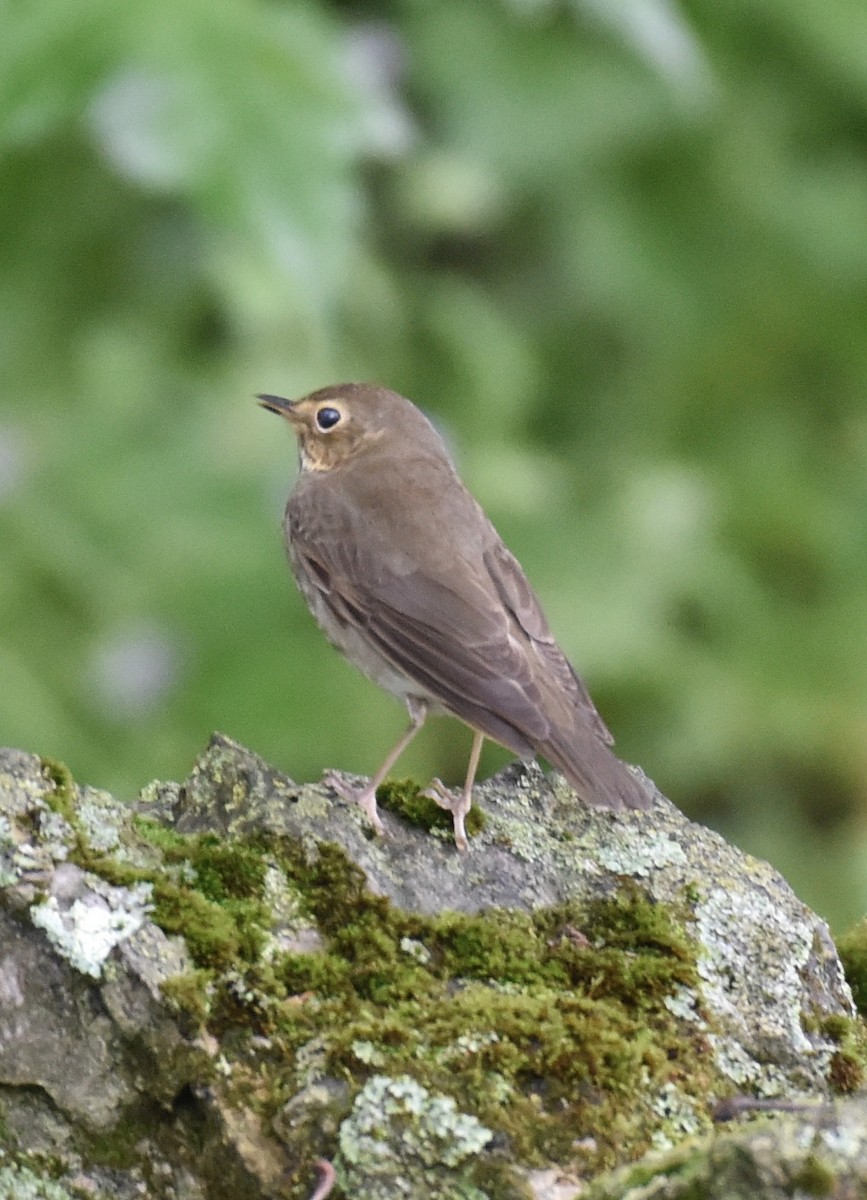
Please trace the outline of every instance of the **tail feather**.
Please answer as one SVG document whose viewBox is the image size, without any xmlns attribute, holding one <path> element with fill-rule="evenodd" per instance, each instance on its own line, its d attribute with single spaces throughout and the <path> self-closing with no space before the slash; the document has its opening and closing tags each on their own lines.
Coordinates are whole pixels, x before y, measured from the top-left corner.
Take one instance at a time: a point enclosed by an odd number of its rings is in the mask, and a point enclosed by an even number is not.
<svg viewBox="0 0 867 1200">
<path fill-rule="evenodd" d="M 652 806 L 652 797 L 646 787 L 593 731 L 588 730 L 576 739 L 573 731 L 568 739 L 556 736 L 547 742 L 538 744 L 535 749 L 563 774 L 580 797 L 587 803 L 597 807 L 619 810 L 627 809 L 646 810 Z"/>
</svg>

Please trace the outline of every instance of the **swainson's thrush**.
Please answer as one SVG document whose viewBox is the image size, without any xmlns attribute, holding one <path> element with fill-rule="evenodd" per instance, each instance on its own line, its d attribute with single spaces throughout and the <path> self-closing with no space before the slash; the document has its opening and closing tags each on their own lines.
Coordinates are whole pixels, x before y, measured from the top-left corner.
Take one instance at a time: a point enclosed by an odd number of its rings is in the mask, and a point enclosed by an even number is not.
<svg viewBox="0 0 867 1200">
<path fill-rule="evenodd" d="M 364 674 L 407 704 L 411 724 L 367 786 L 357 791 L 333 777 L 328 781 L 341 795 L 359 801 L 377 832 L 384 832 L 377 810 L 376 789 L 432 711 L 462 719 L 474 732 L 465 784 L 458 798 L 434 780 L 434 798 L 452 812 L 457 846 L 467 848 L 464 819 L 471 806 L 473 781 L 485 736 L 526 758 L 540 753 L 560 770 L 585 802 L 613 809 L 648 807 L 651 799 L 640 782 L 611 751 L 612 738 L 578 675 L 554 640 L 538 600 L 520 566 L 454 470 L 439 434 L 410 400 L 378 386 L 350 383 L 324 388 L 294 402 L 268 394 L 257 397 L 263 406 L 287 419 L 298 439 L 301 471 L 286 508 L 284 529 L 287 551 L 299 588 L 328 639 Z"/>
</svg>

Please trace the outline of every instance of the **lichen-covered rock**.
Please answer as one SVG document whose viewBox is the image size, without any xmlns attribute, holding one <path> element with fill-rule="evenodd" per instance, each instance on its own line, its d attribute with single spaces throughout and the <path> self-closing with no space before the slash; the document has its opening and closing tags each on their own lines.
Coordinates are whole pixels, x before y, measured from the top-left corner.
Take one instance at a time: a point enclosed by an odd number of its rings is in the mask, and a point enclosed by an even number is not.
<svg viewBox="0 0 867 1200">
<path fill-rule="evenodd" d="M 495 1135 L 473 1116 L 459 1111 L 452 1097 L 433 1094 L 410 1077 L 372 1076 L 357 1096 L 351 1112 L 340 1126 L 339 1141 L 346 1190 L 357 1200 L 378 1200 L 387 1195 L 437 1196 L 443 1200 L 484 1200 L 484 1193 L 473 1185 L 468 1170 Z"/>
<path fill-rule="evenodd" d="M 75 1200 L 72 1192 L 65 1186 L 38 1173 L 23 1165 L 0 1165 L 0 1197 L 4 1200 Z"/>
<path fill-rule="evenodd" d="M 468 855 L 457 854 L 436 808 L 427 810 L 413 786 L 392 784 L 384 800 L 412 818 L 385 812 L 388 839 L 373 839 L 361 813 L 320 785 L 297 785 L 230 740 L 216 735 L 185 783 L 150 784 L 134 809 L 98 790 L 77 786 L 63 767 L 20 752 L 0 750 L 0 1170 L 22 1187 L 37 1179 L 45 1194 L 156 1200 L 307 1200 L 315 1185 L 317 1158 L 333 1159 L 344 1195 L 390 1199 L 564 1200 L 601 1169 L 710 1129 L 713 1103 L 733 1093 L 823 1098 L 858 1085 L 862 1071 L 861 1032 L 828 930 L 772 870 L 688 821 L 658 794 L 652 812 L 615 814 L 588 809 L 537 769 L 514 767 L 477 788 L 480 816 Z"/>
<path fill-rule="evenodd" d="M 804 1105 L 800 1111 L 789 1114 L 765 1115 L 732 1132 L 723 1131 L 685 1146 L 664 1156 L 652 1156 L 597 1183 L 584 1200 L 713 1200 L 789 1200 L 793 1197 L 862 1197 L 867 1195 L 867 1100 L 863 1095 L 826 1104 Z"/>
<path fill-rule="evenodd" d="M 704 1029 L 717 1067 L 735 1086 L 769 1096 L 791 1089 L 823 1093 L 839 1044 L 821 1028 L 823 1015 L 854 1014 L 851 995 L 826 924 L 798 900 L 782 876 L 766 863 L 742 853 L 715 833 L 688 820 L 648 782 L 656 797 L 652 811 L 613 813 L 580 804 L 563 782 L 547 778 L 537 767 L 516 765 L 476 788 L 476 799 L 486 821 L 465 857 L 450 848 L 448 821 L 439 831 L 438 854 L 413 826 L 385 812 L 388 840 L 371 839 L 363 814 L 319 785 L 299 788 L 229 740 L 217 737 L 195 767 L 177 807 L 179 829 L 194 830 L 219 827 L 229 835 L 263 827 L 304 837 L 315 835 L 342 844 L 364 872 L 369 887 L 403 909 L 428 915 L 446 907 L 471 914 L 492 907 L 532 910 L 570 900 L 590 901 L 608 896 L 621 880 L 632 880 L 654 902 L 675 907 L 695 939 L 699 987 L 669 997 L 669 1008 Z"/>
<path fill-rule="evenodd" d="M 202 1086 L 213 1071 L 213 1050 L 199 1037 L 185 1036 L 163 993 L 162 984 L 191 971 L 192 963 L 182 938 L 169 936 L 150 920 L 152 885 L 134 876 L 156 857 L 134 834 L 132 814 L 106 793 L 75 786 L 62 769 L 20 751 L 0 751 L 0 861 L 4 886 L 0 894 L 0 1195 L 5 1200 L 62 1196 L 127 1198 L 173 1194 L 195 1200 L 207 1193 L 192 1182 L 201 1172 L 188 1166 L 193 1153 L 192 1133 L 202 1120 L 183 1099 L 191 1087 Z M 87 840 L 78 821 L 79 806 L 92 824 L 96 845 Z M 237 1185 L 248 1178 L 228 1157 L 227 1178 Z M 129 874 L 129 884 L 111 884 L 105 874 Z M 109 844 L 116 858 L 101 859 Z M 88 861 L 93 869 L 86 869 L 73 860 Z M 212 1195 L 237 1195 L 229 1189 Z"/>
</svg>

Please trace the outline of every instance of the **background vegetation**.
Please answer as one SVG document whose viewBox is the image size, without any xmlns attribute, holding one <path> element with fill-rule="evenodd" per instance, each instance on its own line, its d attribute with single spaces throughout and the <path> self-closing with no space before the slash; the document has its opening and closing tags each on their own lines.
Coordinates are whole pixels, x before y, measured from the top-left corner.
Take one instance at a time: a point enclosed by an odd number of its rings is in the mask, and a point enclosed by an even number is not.
<svg viewBox="0 0 867 1200">
<path fill-rule="evenodd" d="M 294 395 L 342 378 L 373 378 L 409 394 L 442 424 L 468 480 L 533 578 L 560 638 L 588 679 L 625 758 L 640 762 L 681 807 L 782 868 L 801 895 L 839 926 L 867 909 L 867 7 L 844 0 L 682 0 L 521 0 L 265 3 L 248 0 L 42 0 L 5 6 L 0 72 L 0 740 L 66 759 L 80 778 L 130 794 L 151 777 L 181 777 L 214 727 L 239 738 L 302 779 L 328 765 L 370 772 L 405 718 L 326 646 L 289 584 L 278 525 L 295 458 L 289 433 L 251 400 L 259 389 Z M 470 735 L 451 722 L 437 722 L 407 758 L 407 771 L 460 778 Z M 490 748 L 486 770 L 506 758 Z"/>
</svg>

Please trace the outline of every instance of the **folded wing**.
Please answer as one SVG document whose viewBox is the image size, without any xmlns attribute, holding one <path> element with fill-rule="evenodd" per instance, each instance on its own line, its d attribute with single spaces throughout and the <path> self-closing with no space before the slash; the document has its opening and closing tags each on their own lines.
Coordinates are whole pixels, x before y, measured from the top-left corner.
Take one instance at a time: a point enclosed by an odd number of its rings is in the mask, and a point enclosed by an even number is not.
<svg viewBox="0 0 867 1200">
<path fill-rule="evenodd" d="M 612 740 L 583 683 L 553 639 L 539 602 L 522 570 L 485 517 L 476 524 L 482 540 L 459 559 L 446 534 L 430 536 L 430 529 L 449 529 L 448 521 L 427 523 L 428 536 L 422 540 L 397 528 L 390 540 L 364 537 L 365 549 L 336 530 L 341 515 L 318 510 L 321 535 L 310 521 L 296 520 L 291 532 L 292 547 L 335 619 L 360 629 L 385 659 L 468 724 L 523 757 L 539 752 L 560 769 L 587 802 L 613 808 L 646 808 L 650 800 L 640 783 L 609 749 Z"/>
</svg>

